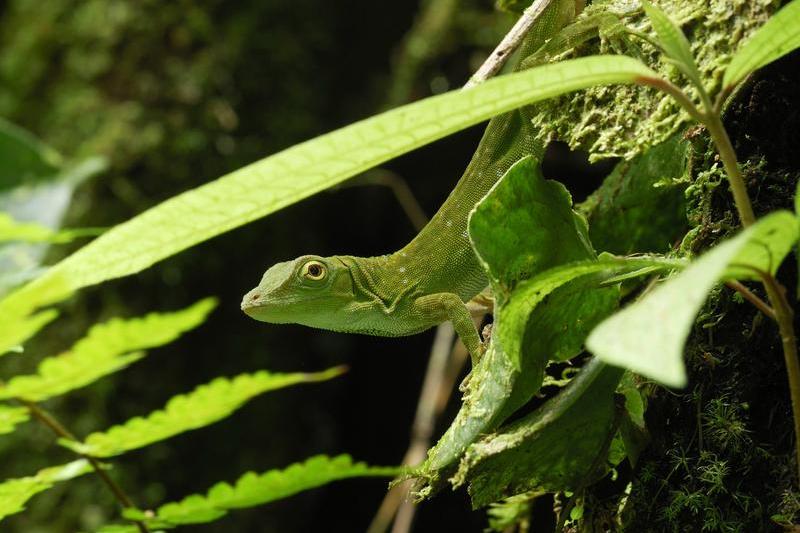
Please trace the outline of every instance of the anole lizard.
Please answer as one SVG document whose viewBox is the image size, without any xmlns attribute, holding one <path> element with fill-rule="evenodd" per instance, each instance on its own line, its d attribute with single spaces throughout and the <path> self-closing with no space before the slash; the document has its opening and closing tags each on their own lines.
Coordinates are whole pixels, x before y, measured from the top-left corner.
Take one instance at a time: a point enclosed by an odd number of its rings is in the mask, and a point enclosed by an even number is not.
<svg viewBox="0 0 800 533">
<path fill-rule="evenodd" d="M 394 254 L 372 257 L 304 255 L 292 261 L 278 263 L 267 270 L 258 286 L 244 296 L 241 306 L 243 311 L 257 320 L 272 323 L 296 323 L 328 330 L 384 336 L 404 336 L 418 333 L 449 320 L 475 362 L 483 350 L 480 337 L 465 304 L 487 286 L 487 279 L 472 249 L 467 232 L 468 216 L 473 207 L 518 159 L 541 149 L 534 139 L 532 126 L 523 109 L 496 117 L 491 120 L 475 153 L 463 176 L 434 217 L 410 243 Z M 542 12 L 527 37 L 521 56 L 536 50 L 566 22 L 574 16 L 574 1 L 557 0 Z"/>
</svg>

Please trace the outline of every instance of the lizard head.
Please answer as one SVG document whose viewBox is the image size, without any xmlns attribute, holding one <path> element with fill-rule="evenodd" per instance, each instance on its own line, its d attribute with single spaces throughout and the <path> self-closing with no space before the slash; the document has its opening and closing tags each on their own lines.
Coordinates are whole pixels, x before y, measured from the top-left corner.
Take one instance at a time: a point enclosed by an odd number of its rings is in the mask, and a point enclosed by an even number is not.
<svg viewBox="0 0 800 533">
<path fill-rule="evenodd" d="M 245 295 L 241 304 L 242 310 L 251 317 L 260 321 L 272 323 L 293 323 L 332 330 L 327 321 L 338 312 L 342 311 L 354 299 L 353 280 L 349 268 L 340 260 L 335 257 L 323 257 L 311 255 L 305 255 L 294 260 L 276 264 L 267 270 L 258 286 Z"/>
</svg>

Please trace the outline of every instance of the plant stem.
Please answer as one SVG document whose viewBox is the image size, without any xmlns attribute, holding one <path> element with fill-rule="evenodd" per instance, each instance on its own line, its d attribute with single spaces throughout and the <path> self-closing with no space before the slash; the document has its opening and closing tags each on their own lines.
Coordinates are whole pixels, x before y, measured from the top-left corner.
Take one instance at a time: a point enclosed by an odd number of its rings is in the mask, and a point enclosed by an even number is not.
<svg viewBox="0 0 800 533">
<path fill-rule="evenodd" d="M 718 99 L 715 107 L 709 107 L 708 100 L 704 99 L 705 108 L 701 113 L 680 88 L 663 79 L 646 77 L 636 81 L 641 84 L 653 86 L 672 96 L 690 115 L 707 128 L 725 169 L 742 226 L 746 228 L 755 223 L 755 216 L 733 145 L 721 119 L 722 94 Z M 774 317 L 778 324 L 787 373 L 793 414 L 796 454 L 797 479 L 800 483 L 800 363 L 798 359 L 797 341 L 794 326 L 793 310 L 785 296 L 785 291 L 771 273 L 763 272 L 762 279 Z"/>
<path fill-rule="evenodd" d="M 778 321 L 774 310 L 760 298 L 751 292 L 749 289 L 739 282 L 734 280 L 726 281 L 726 285 L 730 288 L 740 293 L 741 296 L 752 304 L 769 318 L 773 320 Z"/>
<path fill-rule="evenodd" d="M 707 111 L 702 122 L 706 125 L 719 154 L 728 177 L 735 204 L 743 227 L 747 227 L 755 223 L 755 218 L 750 200 L 743 177 L 738 165 L 736 155 L 732 144 L 719 115 L 711 111 Z"/>
<path fill-rule="evenodd" d="M 764 278 L 763 282 L 772 306 L 775 310 L 776 318 L 778 323 L 782 344 L 789 385 L 794 423 L 794 430 L 796 442 L 796 457 L 798 473 L 798 481 L 800 481 L 800 364 L 798 360 L 797 342 L 794 327 L 793 311 L 786 297 L 785 292 L 774 277 L 770 275 Z"/>
<path fill-rule="evenodd" d="M 479 84 L 497 73 L 511 54 L 520 44 L 525 36 L 547 7 L 551 4 L 553 0 L 535 0 L 523 13 L 516 23 L 492 52 L 488 58 L 466 83 L 463 89 L 467 89 Z"/>
<path fill-rule="evenodd" d="M 75 436 L 53 416 L 34 402 L 26 400 L 19 400 L 31 413 L 36 418 L 53 431 L 59 437 L 71 440 L 77 440 Z M 124 491 L 108 474 L 98 460 L 93 457 L 83 454 L 78 454 L 88 461 L 97 474 L 106 484 L 120 504 L 125 508 L 131 508 L 136 506 Z M 146 524 L 137 520 L 135 523 L 141 533 L 150 533 Z"/>
<path fill-rule="evenodd" d="M 800 367 L 792 308 L 785 296 L 784 290 L 773 276 L 768 272 L 763 274 L 762 281 L 779 327 L 789 386 L 793 414 L 798 482 L 800 482 Z M 738 166 L 736 154 L 719 114 L 712 110 L 707 110 L 704 122 L 718 151 L 728 177 L 734 200 L 743 226 L 748 227 L 756 221 L 742 174 Z"/>
</svg>

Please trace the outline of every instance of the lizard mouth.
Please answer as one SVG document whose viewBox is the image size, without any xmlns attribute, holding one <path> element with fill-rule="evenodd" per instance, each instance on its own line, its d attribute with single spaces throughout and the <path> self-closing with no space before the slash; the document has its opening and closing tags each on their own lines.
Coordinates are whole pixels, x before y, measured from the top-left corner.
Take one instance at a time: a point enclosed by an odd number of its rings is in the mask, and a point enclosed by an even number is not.
<svg viewBox="0 0 800 533">
<path fill-rule="evenodd" d="M 260 295 L 256 290 L 252 290 L 244 296 L 240 306 L 242 311 L 249 315 L 251 315 L 257 308 L 261 307 L 263 302 L 261 300 Z"/>
</svg>

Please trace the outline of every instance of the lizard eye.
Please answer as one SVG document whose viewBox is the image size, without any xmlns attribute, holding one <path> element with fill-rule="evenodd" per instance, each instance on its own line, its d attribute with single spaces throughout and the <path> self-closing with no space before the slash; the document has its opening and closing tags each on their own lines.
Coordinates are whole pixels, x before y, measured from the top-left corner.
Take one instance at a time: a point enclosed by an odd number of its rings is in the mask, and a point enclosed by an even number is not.
<svg viewBox="0 0 800 533">
<path fill-rule="evenodd" d="M 310 280 L 317 281 L 324 279 L 327 274 L 327 270 L 326 266 L 322 263 L 318 261 L 312 260 L 304 264 L 301 272 L 302 276 Z"/>
</svg>

